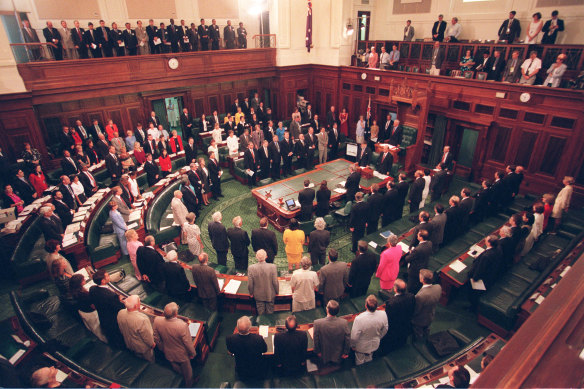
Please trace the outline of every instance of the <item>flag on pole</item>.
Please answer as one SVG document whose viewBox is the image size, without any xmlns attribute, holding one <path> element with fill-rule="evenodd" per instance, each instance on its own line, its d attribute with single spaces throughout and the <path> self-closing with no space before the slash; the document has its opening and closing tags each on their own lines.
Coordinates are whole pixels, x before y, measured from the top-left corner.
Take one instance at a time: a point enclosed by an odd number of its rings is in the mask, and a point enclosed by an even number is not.
<svg viewBox="0 0 584 389">
<path fill-rule="evenodd" d="M 312 7 L 311 0 L 308 0 L 307 18 L 306 27 L 306 47 L 309 53 L 312 45 Z"/>
<path fill-rule="evenodd" d="M 371 96 L 369 96 L 367 111 L 367 119 L 369 120 L 371 117 Z"/>
</svg>

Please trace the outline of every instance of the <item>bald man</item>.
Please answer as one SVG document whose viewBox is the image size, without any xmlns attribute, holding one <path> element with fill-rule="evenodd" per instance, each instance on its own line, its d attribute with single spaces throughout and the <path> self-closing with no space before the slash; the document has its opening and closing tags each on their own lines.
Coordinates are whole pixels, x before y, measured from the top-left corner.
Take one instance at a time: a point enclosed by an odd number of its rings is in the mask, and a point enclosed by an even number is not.
<svg viewBox="0 0 584 389">
<path fill-rule="evenodd" d="M 126 308 L 119 311 L 117 317 L 118 324 L 127 348 L 134 352 L 137 356 L 153 363 L 154 361 L 154 355 L 153 350 L 155 345 L 152 326 L 149 318 L 143 313 L 139 311 L 140 307 L 140 298 L 136 295 L 131 295 L 123 302 Z"/>
<path fill-rule="evenodd" d="M 234 355 L 236 364 L 235 369 L 239 379 L 243 381 L 263 378 L 265 374 L 265 362 L 263 358 L 263 353 L 267 352 L 267 345 L 263 338 L 259 335 L 250 333 L 251 322 L 248 316 L 242 316 L 237 322 L 237 334 L 233 334 L 227 337 L 226 341 L 226 345 L 229 352 Z"/>
</svg>

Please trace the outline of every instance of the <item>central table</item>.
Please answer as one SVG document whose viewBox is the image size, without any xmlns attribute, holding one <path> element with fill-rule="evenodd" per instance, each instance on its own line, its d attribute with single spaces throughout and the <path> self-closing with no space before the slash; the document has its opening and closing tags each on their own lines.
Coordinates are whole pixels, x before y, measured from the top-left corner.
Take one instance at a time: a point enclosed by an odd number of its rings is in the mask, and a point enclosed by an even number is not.
<svg viewBox="0 0 584 389">
<path fill-rule="evenodd" d="M 328 187 L 331 191 L 331 202 L 340 200 L 344 193 L 335 192 L 337 185 L 346 180 L 350 174 L 349 167 L 353 163 L 344 159 L 338 159 L 318 165 L 313 170 L 282 180 L 252 190 L 252 195 L 257 199 L 257 215 L 260 217 L 267 217 L 273 226 L 279 231 L 283 231 L 289 223 L 290 219 L 296 217 L 300 211 L 300 206 L 290 210 L 285 206 L 285 201 L 289 199 L 297 200 L 298 194 L 304 187 L 304 180 L 308 179 L 314 186 L 317 191 L 323 179 L 327 181 Z M 377 183 L 384 186 L 390 178 L 388 177 L 383 179 L 375 176 L 368 178 L 362 176 L 360 183 L 361 192 L 369 193 L 373 184 Z M 283 203 L 279 204 L 282 198 Z"/>
</svg>

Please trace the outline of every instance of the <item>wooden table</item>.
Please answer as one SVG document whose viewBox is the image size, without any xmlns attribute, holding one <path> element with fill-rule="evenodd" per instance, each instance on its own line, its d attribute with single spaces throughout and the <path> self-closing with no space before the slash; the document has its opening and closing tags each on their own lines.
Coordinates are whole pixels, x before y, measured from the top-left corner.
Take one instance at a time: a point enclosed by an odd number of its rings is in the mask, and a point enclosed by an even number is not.
<svg viewBox="0 0 584 389">
<path fill-rule="evenodd" d="M 349 175 L 349 167 L 353 163 L 344 159 L 339 159 L 322 164 L 317 165 L 314 170 L 261 187 L 252 190 L 252 195 L 257 199 L 257 215 L 260 217 L 267 217 L 272 225 L 278 230 L 282 232 L 290 222 L 290 219 L 295 218 L 300 212 L 300 206 L 290 210 L 285 206 L 285 201 L 289 199 L 297 200 L 298 194 L 304 187 L 304 180 L 309 179 L 317 191 L 321 181 L 326 180 L 331 191 L 331 202 L 338 201 L 344 196 L 344 192 L 342 193 L 335 192 L 336 187 L 342 182 L 346 180 Z M 360 186 L 361 191 L 369 193 L 374 182 L 384 186 L 391 178 L 380 179 L 374 176 L 370 178 L 361 177 Z"/>
</svg>

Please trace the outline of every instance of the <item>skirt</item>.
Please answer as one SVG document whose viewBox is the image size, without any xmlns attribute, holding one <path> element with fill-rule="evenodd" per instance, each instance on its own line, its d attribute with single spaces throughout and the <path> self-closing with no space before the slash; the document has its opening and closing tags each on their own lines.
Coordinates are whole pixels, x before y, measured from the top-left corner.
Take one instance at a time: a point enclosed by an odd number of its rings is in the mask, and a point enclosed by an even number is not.
<svg viewBox="0 0 584 389">
<path fill-rule="evenodd" d="M 288 263 L 289 265 L 296 264 L 300 264 L 300 263 L 302 257 L 302 253 L 294 254 L 290 253 L 286 253 L 287 255 Z"/>
</svg>

